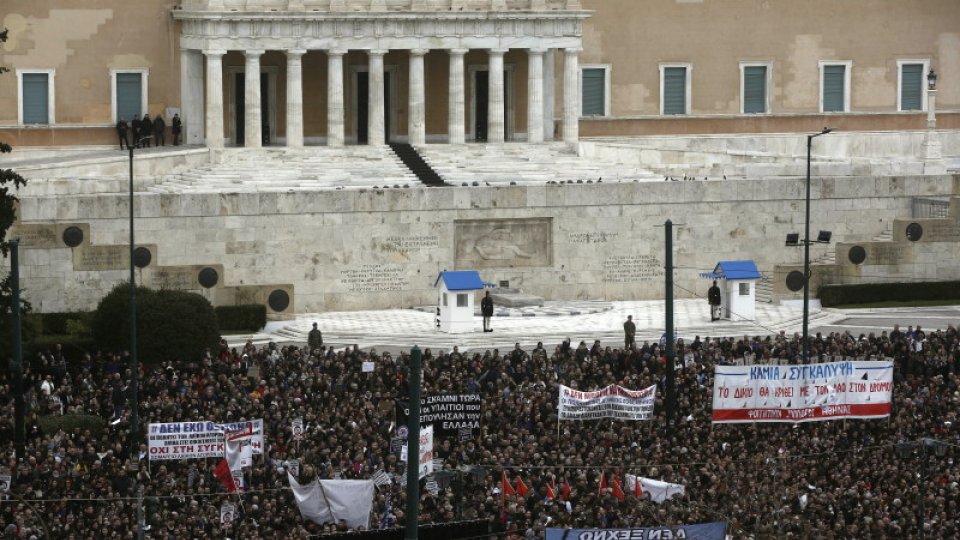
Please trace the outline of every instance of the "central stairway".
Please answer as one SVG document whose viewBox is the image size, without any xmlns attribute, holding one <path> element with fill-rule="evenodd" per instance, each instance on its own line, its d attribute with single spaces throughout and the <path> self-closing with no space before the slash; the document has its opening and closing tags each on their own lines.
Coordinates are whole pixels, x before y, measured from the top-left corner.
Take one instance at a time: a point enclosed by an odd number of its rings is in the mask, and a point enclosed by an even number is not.
<svg viewBox="0 0 960 540">
<path fill-rule="evenodd" d="M 390 148 L 397 155 L 407 168 L 417 176 L 424 185 L 434 187 L 447 185 L 442 178 L 422 157 L 412 145 L 405 143 L 389 143 Z"/>
</svg>

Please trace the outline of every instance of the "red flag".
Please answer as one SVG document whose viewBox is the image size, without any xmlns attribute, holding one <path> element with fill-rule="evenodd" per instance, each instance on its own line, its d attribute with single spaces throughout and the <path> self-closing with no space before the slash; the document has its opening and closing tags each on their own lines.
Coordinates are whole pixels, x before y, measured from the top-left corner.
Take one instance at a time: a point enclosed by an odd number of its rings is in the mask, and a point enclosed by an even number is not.
<svg viewBox="0 0 960 540">
<path fill-rule="evenodd" d="M 222 459 L 215 468 L 213 472 L 214 476 L 219 480 L 226 490 L 231 493 L 236 491 L 236 486 L 233 479 L 229 465 L 226 459 Z"/>
<path fill-rule="evenodd" d="M 520 476 L 517 476 L 515 480 L 516 493 L 521 496 L 527 496 L 529 493 L 529 488 L 525 484 Z"/>
<path fill-rule="evenodd" d="M 570 499 L 571 489 L 569 483 L 565 480 L 561 490 L 561 498 L 566 501 Z"/>
<path fill-rule="evenodd" d="M 608 487 L 606 478 L 605 473 L 601 473 L 601 477 L 598 492 L 598 494 L 602 494 L 603 490 L 607 489 L 607 487 Z"/>
<path fill-rule="evenodd" d="M 556 496 L 554 488 L 550 483 L 546 487 L 546 494 L 545 499 L 549 501 L 552 501 L 556 499 Z"/>
<path fill-rule="evenodd" d="M 620 483 L 619 479 L 614 479 L 612 482 L 612 493 L 614 497 L 621 501 L 621 502 L 625 500 L 625 494 Z"/>
<path fill-rule="evenodd" d="M 502 482 L 501 491 L 501 496 L 504 501 L 507 497 L 515 495 L 516 493 L 509 481 L 506 475 L 505 469 L 502 473 L 502 477 L 501 484 Z"/>
</svg>

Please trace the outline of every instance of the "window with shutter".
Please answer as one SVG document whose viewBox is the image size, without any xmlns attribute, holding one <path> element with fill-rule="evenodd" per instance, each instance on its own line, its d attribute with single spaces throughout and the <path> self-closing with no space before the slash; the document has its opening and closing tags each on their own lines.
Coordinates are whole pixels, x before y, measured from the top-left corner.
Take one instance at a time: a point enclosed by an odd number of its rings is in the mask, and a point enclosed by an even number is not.
<svg viewBox="0 0 960 540">
<path fill-rule="evenodd" d="M 823 112 L 845 112 L 846 82 L 845 84 L 847 66 L 843 65 L 824 65 L 822 73 L 823 94 L 822 98 Z"/>
<path fill-rule="evenodd" d="M 900 110 L 902 111 L 923 110 L 924 68 L 924 64 L 901 64 L 900 82 L 901 86 L 900 97 L 901 95 Z"/>
<path fill-rule="evenodd" d="M 767 66 L 745 66 L 743 69 L 743 113 L 767 113 Z"/>
<path fill-rule="evenodd" d="M 24 73 L 22 76 L 22 92 L 23 124 L 46 124 L 50 123 L 49 112 L 49 75 L 45 73 Z"/>
<path fill-rule="evenodd" d="M 603 68 L 584 68 L 582 71 L 582 116 L 589 116 L 593 115 L 600 116 L 605 115 L 605 88 L 606 70 Z"/>
<path fill-rule="evenodd" d="M 125 118 L 128 122 L 135 117 L 141 117 L 144 113 L 142 109 L 142 79 L 143 75 L 140 73 L 116 73 L 116 96 L 117 118 Z"/>
<path fill-rule="evenodd" d="M 686 94 L 687 78 L 687 71 L 686 67 L 665 67 L 663 70 L 663 114 L 687 114 L 686 106 L 687 98 Z"/>
</svg>

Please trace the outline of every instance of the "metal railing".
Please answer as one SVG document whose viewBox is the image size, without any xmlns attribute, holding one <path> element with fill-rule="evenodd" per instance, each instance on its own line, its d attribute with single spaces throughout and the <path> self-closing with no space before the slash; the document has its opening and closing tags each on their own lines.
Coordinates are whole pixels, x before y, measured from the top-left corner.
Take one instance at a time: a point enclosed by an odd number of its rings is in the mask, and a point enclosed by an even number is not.
<svg viewBox="0 0 960 540">
<path fill-rule="evenodd" d="M 935 199 L 930 198 L 914 197 L 912 200 L 912 218 L 948 218 L 949 214 L 950 204 L 949 200 Z"/>
</svg>

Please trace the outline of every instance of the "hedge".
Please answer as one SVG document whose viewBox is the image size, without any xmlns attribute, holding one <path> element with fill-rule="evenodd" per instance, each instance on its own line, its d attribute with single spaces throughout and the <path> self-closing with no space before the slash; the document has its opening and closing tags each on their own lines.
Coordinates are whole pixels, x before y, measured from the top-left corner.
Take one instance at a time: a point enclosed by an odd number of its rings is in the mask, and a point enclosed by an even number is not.
<svg viewBox="0 0 960 540">
<path fill-rule="evenodd" d="M 38 329 L 42 335 L 61 335 L 75 333 L 71 331 L 71 327 L 76 328 L 80 325 L 84 325 L 89 326 L 93 313 L 91 312 L 52 312 L 50 313 L 31 313 L 26 317 L 32 322 L 37 325 Z"/>
<path fill-rule="evenodd" d="M 68 414 L 60 416 L 43 416 L 38 418 L 38 423 L 45 434 L 53 434 L 62 429 L 66 433 L 70 433 L 75 429 L 85 430 L 89 429 L 94 437 L 99 436 L 106 426 L 106 421 L 98 416 L 78 414 Z"/>
<path fill-rule="evenodd" d="M 940 282 L 878 283 L 839 285 L 824 285 L 819 288 L 818 293 L 821 303 L 825 308 L 840 305 L 894 301 L 905 302 L 923 300 L 945 300 L 960 299 L 960 281 L 942 281 Z"/>
<path fill-rule="evenodd" d="M 258 331 L 264 327 L 266 323 L 266 306 L 259 304 L 243 304 L 245 305 L 227 306 L 219 306 L 215 308 L 218 325 L 221 331 L 244 332 Z"/>
</svg>

